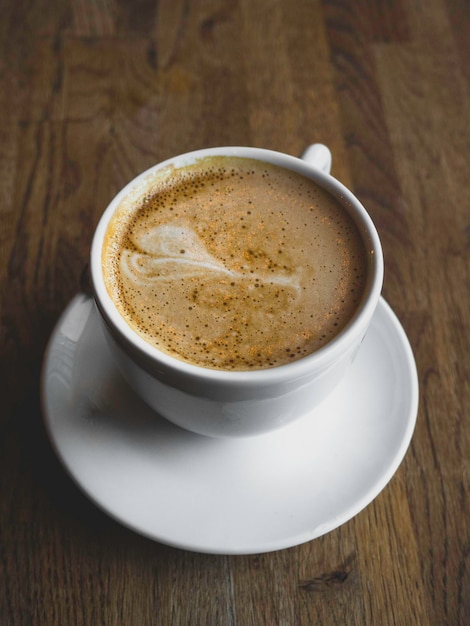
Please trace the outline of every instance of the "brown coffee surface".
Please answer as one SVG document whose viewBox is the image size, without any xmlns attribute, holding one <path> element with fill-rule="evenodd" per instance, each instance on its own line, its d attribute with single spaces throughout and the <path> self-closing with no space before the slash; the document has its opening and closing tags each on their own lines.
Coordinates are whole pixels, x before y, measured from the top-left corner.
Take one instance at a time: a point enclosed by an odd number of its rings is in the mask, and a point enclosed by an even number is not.
<svg viewBox="0 0 470 626">
<path fill-rule="evenodd" d="M 366 250 L 356 226 L 339 202 L 314 182 L 296 173 L 254 160 L 236 157 L 208 157 L 182 169 L 165 169 L 144 185 L 145 194 L 124 201 L 111 220 L 104 242 L 103 265 L 106 287 L 117 308 L 132 329 L 161 351 L 196 365 L 225 370 L 262 369 L 286 364 L 317 350 L 339 333 L 354 315 L 364 290 L 368 263 Z"/>
</svg>

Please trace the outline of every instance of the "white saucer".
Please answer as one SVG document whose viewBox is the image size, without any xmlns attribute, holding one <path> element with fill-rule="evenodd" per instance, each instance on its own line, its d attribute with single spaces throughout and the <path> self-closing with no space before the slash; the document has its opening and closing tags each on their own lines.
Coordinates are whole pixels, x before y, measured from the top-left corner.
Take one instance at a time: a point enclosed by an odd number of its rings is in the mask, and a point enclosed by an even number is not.
<svg viewBox="0 0 470 626">
<path fill-rule="evenodd" d="M 290 547 L 314 539 L 344 523 L 368 505 L 389 482 L 402 460 L 410 442 L 417 416 L 418 386 L 415 361 L 403 329 L 389 306 L 381 299 L 371 327 L 350 372 L 333 395 L 307 417 L 276 432 L 249 439 L 215 440 L 184 431 L 156 415 L 132 392 L 114 366 L 103 338 L 92 299 L 80 294 L 73 299 L 56 326 L 45 357 L 42 386 L 43 411 L 50 438 L 62 462 L 76 482 L 92 500 L 114 518 L 140 534 L 169 545 L 207 553 L 236 554 L 260 553 Z"/>
</svg>

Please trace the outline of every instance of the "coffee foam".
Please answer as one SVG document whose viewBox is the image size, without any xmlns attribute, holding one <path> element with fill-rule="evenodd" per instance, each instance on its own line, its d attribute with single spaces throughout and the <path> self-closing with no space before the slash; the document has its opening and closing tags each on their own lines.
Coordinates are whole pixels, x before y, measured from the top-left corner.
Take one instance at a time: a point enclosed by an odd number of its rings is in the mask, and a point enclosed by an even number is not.
<svg viewBox="0 0 470 626">
<path fill-rule="evenodd" d="M 336 200 L 310 180 L 277 167 L 242 158 L 216 157 L 203 160 L 190 167 L 160 173 L 140 200 L 119 208 L 109 226 L 103 250 L 103 266 L 107 288 L 118 309 L 131 327 L 151 344 L 172 355 L 202 366 L 223 369 L 260 369 L 287 363 L 316 350 L 339 332 L 353 315 L 364 288 L 367 262 L 363 243 L 352 220 Z"/>
</svg>

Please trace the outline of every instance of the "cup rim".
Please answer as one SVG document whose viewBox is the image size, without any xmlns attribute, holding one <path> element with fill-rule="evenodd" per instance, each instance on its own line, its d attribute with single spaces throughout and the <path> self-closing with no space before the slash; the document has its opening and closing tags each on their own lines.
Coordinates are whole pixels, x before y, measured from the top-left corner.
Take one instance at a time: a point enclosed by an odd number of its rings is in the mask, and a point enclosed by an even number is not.
<svg viewBox="0 0 470 626">
<path fill-rule="evenodd" d="M 90 270 L 92 290 L 96 304 L 108 327 L 142 356 L 170 372 L 191 376 L 202 381 L 253 385 L 300 378 L 317 368 L 329 366 L 356 336 L 355 329 L 365 330 L 376 308 L 382 288 L 384 267 L 381 243 L 375 226 L 365 208 L 352 192 L 329 173 L 324 172 L 298 157 L 263 148 L 235 146 L 225 146 L 197 150 L 180 154 L 156 164 L 142 172 L 125 185 L 112 199 L 103 213 L 94 232 L 90 256 Z M 209 156 L 229 156 L 255 159 L 289 169 L 311 179 L 333 195 L 348 211 L 354 220 L 369 251 L 370 267 L 364 292 L 355 313 L 342 330 L 326 344 L 312 353 L 290 363 L 263 369 L 237 370 L 224 370 L 200 366 L 170 355 L 150 344 L 131 328 L 119 312 L 107 290 L 102 271 L 102 251 L 104 238 L 109 222 L 122 201 L 140 186 L 144 180 L 168 166 L 183 167 Z"/>
</svg>

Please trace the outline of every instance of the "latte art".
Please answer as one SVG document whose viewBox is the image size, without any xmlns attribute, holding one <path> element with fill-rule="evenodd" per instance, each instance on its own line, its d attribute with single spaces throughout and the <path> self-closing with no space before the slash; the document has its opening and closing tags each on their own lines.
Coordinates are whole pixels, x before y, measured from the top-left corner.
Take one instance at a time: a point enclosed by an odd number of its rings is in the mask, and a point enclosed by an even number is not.
<svg viewBox="0 0 470 626">
<path fill-rule="evenodd" d="M 261 162 L 235 157 L 208 157 L 186 168 L 163 170 L 146 183 L 140 196 L 127 200 L 118 208 L 109 225 L 103 248 L 103 269 L 107 289 L 121 315 L 131 327 L 150 344 L 173 356 L 203 367 L 240 370 L 269 368 L 291 362 L 320 348 L 340 332 L 352 317 L 362 296 L 367 270 L 367 254 L 355 224 L 341 205 L 312 181 L 292 172 Z"/>
<path fill-rule="evenodd" d="M 142 234 L 136 244 L 140 252 L 127 249 L 122 251 L 121 260 L 121 268 L 123 276 L 129 281 L 133 281 L 143 287 L 157 281 L 175 281 L 181 278 L 187 278 L 196 276 L 207 275 L 211 272 L 223 274 L 235 280 L 247 280 L 257 283 L 261 282 L 273 285 L 277 284 L 292 288 L 299 294 L 300 286 L 296 276 L 283 276 L 279 274 L 264 276 L 229 269 L 221 262 L 210 254 L 201 240 L 194 231 L 186 227 L 170 225 L 161 225 Z"/>
</svg>

